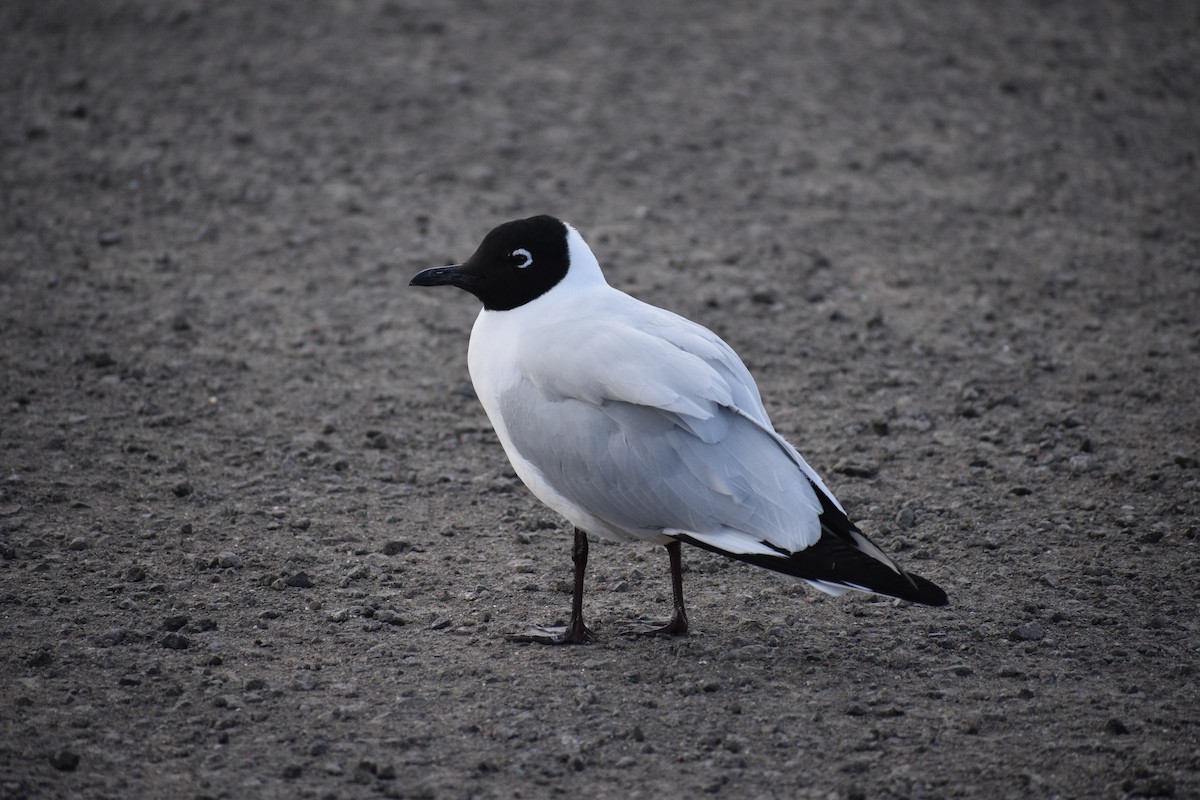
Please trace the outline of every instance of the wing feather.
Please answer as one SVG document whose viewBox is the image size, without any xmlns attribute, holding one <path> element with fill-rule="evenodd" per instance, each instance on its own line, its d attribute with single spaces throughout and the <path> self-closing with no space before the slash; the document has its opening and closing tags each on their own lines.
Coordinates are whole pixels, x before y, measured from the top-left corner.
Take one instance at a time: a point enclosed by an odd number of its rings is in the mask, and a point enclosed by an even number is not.
<svg viewBox="0 0 1200 800">
<path fill-rule="evenodd" d="M 547 483 L 564 498 L 613 527 L 638 535 L 682 531 L 722 541 L 743 552 L 803 549 L 819 540 L 821 504 L 805 463 L 770 426 L 754 381 L 733 351 L 711 332 L 666 312 L 673 319 L 663 320 L 651 315 L 642 326 L 615 326 L 593 318 L 588 321 L 587 357 L 570 353 L 571 331 L 545 326 L 519 348 L 521 374 L 527 378 L 499 394 L 500 409 L 511 443 L 525 461 L 537 465 Z"/>
</svg>

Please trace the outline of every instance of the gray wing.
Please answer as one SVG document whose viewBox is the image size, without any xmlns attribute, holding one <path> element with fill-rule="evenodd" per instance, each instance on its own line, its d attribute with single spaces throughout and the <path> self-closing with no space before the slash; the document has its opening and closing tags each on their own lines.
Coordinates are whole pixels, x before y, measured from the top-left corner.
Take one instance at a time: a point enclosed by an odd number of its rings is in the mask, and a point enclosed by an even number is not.
<svg viewBox="0 0 1200 800">
<path fill-rule="evenodd" d="M 521 372 L 528 378 L 499 393 L 500 411 L 513 446 L 562 496 L 614 527 L 637 533 L 688 533 L 726 551 L 772 553 L 801 550 L 819 540 L 821 507 L 806 463 L 771 428 L 750 374 L 725 343 L 701 327 L 670 314 L 666 319 L 652 316 L 637 327 L 587 324 L 586 352 L 569 352 L 579 333 L 540 331 L 539 340 L 522 345 Z"/>
</svg>

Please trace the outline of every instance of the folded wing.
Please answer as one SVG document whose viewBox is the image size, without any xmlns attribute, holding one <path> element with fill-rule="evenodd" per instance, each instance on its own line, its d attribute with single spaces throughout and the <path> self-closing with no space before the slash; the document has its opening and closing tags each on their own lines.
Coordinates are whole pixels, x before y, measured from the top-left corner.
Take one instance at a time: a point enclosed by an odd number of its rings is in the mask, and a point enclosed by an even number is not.
<svg viewBox="0 0 1200 800">
<path fill-rule="evenodd" d="M 710 540 L 730 553 L 798 551 L 819 540 L 822 486 L 796 452 L 772 430 L 753 379 L 732 350 L 708 330 L 656 308 L 635 326 L 607 324 L 599 319 L 587 320 L 588 339 L 581 344 L 570 327 L 545 326 L 520 345 L 520 371 L 527 379 L 500 394 L 501 413 L 513 446 L 564 497 L 615 527 L 637 533 L 687 532 Z"/>
</svg>

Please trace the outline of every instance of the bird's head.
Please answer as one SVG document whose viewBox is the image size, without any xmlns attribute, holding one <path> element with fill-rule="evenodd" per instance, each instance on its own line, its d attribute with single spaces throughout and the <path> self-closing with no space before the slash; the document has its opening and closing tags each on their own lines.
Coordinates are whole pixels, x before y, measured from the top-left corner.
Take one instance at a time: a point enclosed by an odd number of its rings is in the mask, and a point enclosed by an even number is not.
<svg viewBox="0 0 1200 800">
<path fill-rule="evenodd" d="M 551 216 L 543 215 L 503 223 L 488 233 L 473 255 L 461 264 L 427 269 L 411 278 L 410 285 L 419 286 L 453 285 L 468 291 L 479 299 L 487 310 L 500 311 L 516 308 L 538 298 L 562 282 L 572 267 L 572 236 L 591 255 L 581 238 L 569 225 Z"/>
</svg>

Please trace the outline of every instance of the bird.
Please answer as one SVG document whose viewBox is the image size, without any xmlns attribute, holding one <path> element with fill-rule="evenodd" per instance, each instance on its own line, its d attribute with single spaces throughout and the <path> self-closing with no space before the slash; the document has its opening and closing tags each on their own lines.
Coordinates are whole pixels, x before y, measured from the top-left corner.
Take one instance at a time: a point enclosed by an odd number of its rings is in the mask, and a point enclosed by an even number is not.
<svg viewBox="0 0 1200 800">
<path fill-rule="evenodd" d="M 553 216 L 541 215 L 502 223 L 487 233 L 474 253 L 463 263 L 426 269 L 411 277 L 410 286 L 455 286 L 475 296 L 483 306 L 472 328 L 468 346 L 468 368 L 473 387 L 517 476 L 539 500 L 573 525 L 574 588 L 569 623 L 534 627 L 509 639 L 547 644 L 579 644 L 594 638 L 582 612 L 588 554 L 588 534 L 613 542 L 652 542 L 667 548 L 674 610 L 669 620 L 639 622 L 628 632 L 649 635 L 685 635 L 689 628 L 683 593 L 681 543 L 794 577 L 831 596 L 856 590 L 932 606 L 948 605 L 947 593 L 931 581 L 902 569 L 856 527 L 824 481 L 772 425 L 754 379 L 735 351 L 712 331 L 677 314 L 642 301 L 608 284 L 594 253 L 576 228 Z"/>
</svg>

